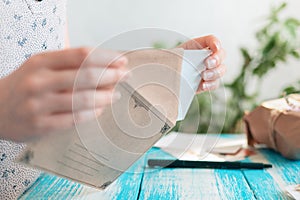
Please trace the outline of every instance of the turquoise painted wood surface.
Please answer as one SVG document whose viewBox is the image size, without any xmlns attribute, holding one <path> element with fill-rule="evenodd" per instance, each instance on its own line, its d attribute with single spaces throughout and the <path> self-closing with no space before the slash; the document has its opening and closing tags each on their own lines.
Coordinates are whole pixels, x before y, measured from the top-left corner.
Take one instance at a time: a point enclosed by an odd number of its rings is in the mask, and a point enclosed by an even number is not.
<svg viewBox="0 0 300 200">
<path fill-rule="evenodd" d="M 23 200 L 40 199 L 53 199 L 57 200 L 80 199 L 86 200 L 95 199 L 111 199 L 115 200 L 132 199 L 138 199 L 140 184 L 142 179 L 145 163 L 145 156 L 144 156 L 136 162 L 127 172 L 122 174 L 110 187 L 103 191 L 96 189 L 62 178 L 49 174 L 44 174 L 37 180 L 33 186 L 19 198 Z"/>
<path fill-rule="evenodd" d="M 161 199 L 206 199 L 255 199 L 251 190 L 241 171 L 239 170 L 224 170 L 202 169 L 158 169 L 146 168 L 143 179 L 141 188 L 140 199 L 154 199 L 152 200 Z M 171 156 L 161 151 L 152 149 L 148 154 L 147 158 L 171 158 Z"/>
<path fill-rule="evenodd" d="M 273 200 L 282 199 L 290 199 L 285 192 L 285 186 L 292 185 L 300 184 L 300 161 L 295 161 L 287 159 L 281 156 L 277 153 L 271 150 L 263 149 L 259 151 L 263 157 L 273 165 L 273 169 L 263 170 L 244 170 L 243 172 L 254 194 L 257 199 L 275 199 Z"/>
<path fill-rule="evenodd" d="M 272 170 L 230 170 L 196 169 L 153 169 L 147 167 L 146 162 L 147 158 L 170 158 L 170 155 L 156 148 L 152 148 L 138 161 L 130 168 L 129 172 L 123 174 L 109 187 L 105 191 L 101 191 L 64 179 L 48 174 L 42 175 L 38 180 L 20 199 L 127 199 L 196 199 L 289 199 L 284 190 L 284 186 L 291 185 L 300 184 L 300 161 L 292 161 L 284 158 L 275 152 L 267 149 L 261 149 L 259 155 L 263 161 L 269 162 L 273 164 Z M 226 135 L 222 137 L 236 137 L 233 135 Z M 257 160 L 248 159 L 245 161 L 253 161 L 257 162 Z"/>
</svg>

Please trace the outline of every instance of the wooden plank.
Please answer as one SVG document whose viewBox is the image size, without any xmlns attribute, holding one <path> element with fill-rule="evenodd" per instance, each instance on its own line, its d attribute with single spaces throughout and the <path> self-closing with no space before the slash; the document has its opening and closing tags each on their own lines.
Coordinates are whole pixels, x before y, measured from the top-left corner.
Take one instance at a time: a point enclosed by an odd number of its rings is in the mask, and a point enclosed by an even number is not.
<svg viewBox="0 0 300 200">
<path fill-rule="evenodd" d="M 287 195 L 281 190 L 279 186 L 270 174 L 265 170 L 244 170 L 244 174 L 257 200 L 258 199 L 263 199 L 261 200 L 268 199 L 273 200 L 282 199 L 288 199 Z"/>
<path fill-rule="evenodd" d="M 254 199 L 253 194 L 248 185 L 241 172 L 232 170 L 224 170 L 198 169 L 156 169 L 146 168 L 143 180 L 139 199 Z M 148 154 L 148 158 L 173 158 L 168 154 L 157 149 L 153 149 Z"/>
<path fill-rule="evenodd" d="M 239 199 L 250 200 L 255 199 L 255 197 L 244 176 L 244 175 L 241 170 L 215 170 L 215 174 L 217 181 L 217 188 L 218 188 L 221 199 Z"/>
<path fill-rule="evenodd" d="M 276 171 L 287 185 L 294 184 L 300 184 L 300 161 L 290 160 L 283 157 L 276 152 L 272 150 L 267 149 L 263 149 L 260 151 L 263 155 L 273 166 Z"/>
<path fill-rule="evenodd" d="M 48 174 L 43 174 L 29 190 L 24 193 L 19 199 L 58 199 L 103 199 L 137 199 L 138 197 L 140 185 L 142 178 L 144 167 L 145 156 L 144 156 L 136 162 L 126 173 L 124 173 L 113 183 L 104 191 L 99 190 L 77 183 L 71 181 L 63 178 Z"/>
<path fill-rule="evenodd" d="M 244 170 L 244 174 L 247 180 L 257 199 L 290 199 L 285 192 L 285 187 L 288 185 L 294 185 L 300 183 L 300 161 L 295 161 L 289 160 L 283 157 L 277 153 L 271 150 L 265 149 L 261 149 L 259 155 L 251 158 L 252 161 L 257 162 L 268 162 L 272 164 L 274 168 L 263 170 Z"/>
</svg>

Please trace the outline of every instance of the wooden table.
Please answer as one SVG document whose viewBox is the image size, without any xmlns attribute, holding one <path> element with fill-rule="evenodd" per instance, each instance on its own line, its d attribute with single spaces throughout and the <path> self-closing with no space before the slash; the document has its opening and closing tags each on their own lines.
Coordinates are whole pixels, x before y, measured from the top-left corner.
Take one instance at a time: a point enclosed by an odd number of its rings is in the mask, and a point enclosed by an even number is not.
<svg viewBox="0 0 300 200">
<path fill-rule="evenodd" d="M 43 174 L 36 182 L 20 199 L 124 199 L 128 200 L 135 199 L 219 199 L 289 199 L 284 191 L 286 186 L 291 185 L 300 184 L 300 161 L 292 161 L 284 158 L 272 150 L 264 149 L 259 151 L 259 156 L 256 156 L 255 161 L 262 161 L 271 163 L 274 168 L 265 170 L 224 170 L 202 169 L 152 169 L 147 167 L 146 162 L 148 158 L 171 158 L 171 156 L 157 148 L 152 148 L 125 173 L 120 176 L 113 184 L 104 191 L 100 191 L 71 181 L 48 174 Z M 235 135 L 226 135 L 232 137 Z M 248 158 L 247 161 L 252 161 Z"/>
</svg>

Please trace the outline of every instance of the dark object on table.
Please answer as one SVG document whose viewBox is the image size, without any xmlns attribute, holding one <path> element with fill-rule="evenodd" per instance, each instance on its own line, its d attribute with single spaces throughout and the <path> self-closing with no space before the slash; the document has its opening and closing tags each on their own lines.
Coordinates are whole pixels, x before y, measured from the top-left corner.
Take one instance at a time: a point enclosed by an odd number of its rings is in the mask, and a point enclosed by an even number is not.
<svg viewBox="0 0 300 200">
<path fill-rule="evenodd" d="M 149 167 L 153 167 L 172 168 L 199 168 L 220 169 L 259 169 L 270 168 L 273 166 L 270 164 L 259 163 L 241 162 L 222 162 L 202 161 L 189 161 L 181 160 L 153 159 L 149 159 L 148 162 Z"/>
</svg>

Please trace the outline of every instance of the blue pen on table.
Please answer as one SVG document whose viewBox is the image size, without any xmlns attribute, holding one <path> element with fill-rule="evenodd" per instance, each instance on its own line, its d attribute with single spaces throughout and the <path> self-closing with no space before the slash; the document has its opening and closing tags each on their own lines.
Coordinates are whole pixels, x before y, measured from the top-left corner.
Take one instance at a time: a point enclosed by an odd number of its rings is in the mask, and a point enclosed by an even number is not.
<svg viewBox="0 0 300 200">
<path fill-rule="evenodd" d="M 258 163 L 244 162 L 223 162 L 203 161 L 192 161 L 178 160 L 158 159 L 149 159 L 148 162 L 148 166 L 150 167 L 171 168 L 199 168 L 220 169 L 257 169 L 272 168 L 271 164 Z"/>
</svg>

